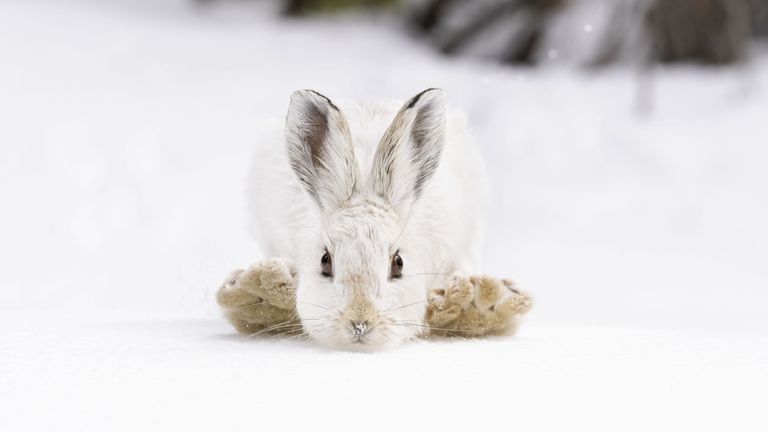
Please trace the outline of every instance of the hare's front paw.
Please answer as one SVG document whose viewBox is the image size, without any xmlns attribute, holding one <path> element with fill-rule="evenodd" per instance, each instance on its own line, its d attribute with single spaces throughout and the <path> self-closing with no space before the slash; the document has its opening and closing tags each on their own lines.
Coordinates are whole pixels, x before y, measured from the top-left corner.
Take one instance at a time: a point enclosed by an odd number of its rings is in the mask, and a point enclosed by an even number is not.
<svg viewBox="0 0 768 432">
<path fill-rule="evenodd" d="M 427 320 L 428 324 L 433 328 L 433 333 L 435 328 L 442 328 L 453 322 L 460 316 L 464 309 L 469 307 L 474 297 L 472 285 L 468 279 L 459 273 L 454 273 L 449 277 L 445 288 L 432 290 L 428 295 Z"/>
<path fill-rule="evenodd" d="M 224 310 L 226 316 L 239 332 L 248 333 L 278 331 L 286 330 L 286 325 L 299 323 L 295 313 L 295 293 L 297 282 L 296 277 L 292 275 L 287 264 L 282 259 L 270 259 L 256 264 L 245 270 L 238 270 L 231 273 L 220 288 L 217 294 L 217 302 Z"/>
<path fill-rule="evenodd" d="M 490 335 L 506 335 L 515 333 L 520 316 L 528 312 L 532 306 L 532 298 L 527 294 L 520 291 L 510 279 L 498 279 L 486 276 L 476 276 L 464 277 L 459 274 L 455 274 L 450 277 L 446 289 L 433 290 L 430 294 L 427 318 L 432 334 L 443 335 L 472 337 Z"/>
</svg>

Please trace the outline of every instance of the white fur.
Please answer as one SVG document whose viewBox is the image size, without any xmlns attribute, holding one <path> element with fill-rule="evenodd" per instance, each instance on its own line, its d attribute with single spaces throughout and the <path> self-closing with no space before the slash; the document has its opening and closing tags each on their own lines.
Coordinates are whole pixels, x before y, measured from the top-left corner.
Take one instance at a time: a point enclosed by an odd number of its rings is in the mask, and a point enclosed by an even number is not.
<svg viewBox="0 0 768 432">
<path fill-rule="evenodd" d="M 254 231 L 266 255 L 284 258 L 299 278 L 297 309 L 304 328 L 312 338 L 328 346 L 352 349 L 377 349 L 407 340 L 423 332 L 427 290 L 443 286 L 447 275 L 457 271 L 468 274 L 478 271 L 487 193 L 487 178 L 478 146 L 470 134 L 463 113 L 445 108 L 443 91 L 433 89 L 422 93 L 413 108 L 391 103 L 363 103 L 334 104 L 315 92 L 301 90 L 293 94 L 286 123 L 269 126 L 255 153 L 249 189 Z M 325 115 L 328 127 L 320 165 L 315 164 L 306 146 L 319 114 Z M 415 187 L 416 177 L 427 169 L 419 164 L 430 158 L 440 161 L 417 199 Z M 404 261 L 403 278 L 389 280 L 391 258 L 398 249 Z M 326 248 L 331 252 L 335 274 L 332 280 L 321 275 L 320 260 Z M 350 322 L 369 320 L 365 338 L 355 340 Z M 420 152 L 414 152 L 413 126 L 422 128 Z M 387 155 L 392 158 L 389 172 L 381 167 Z M 393 152 L 385 152 L 381 146 L 393 145 Z M 389 127 L 400 111 L 397 127 Z"/>
</svg>

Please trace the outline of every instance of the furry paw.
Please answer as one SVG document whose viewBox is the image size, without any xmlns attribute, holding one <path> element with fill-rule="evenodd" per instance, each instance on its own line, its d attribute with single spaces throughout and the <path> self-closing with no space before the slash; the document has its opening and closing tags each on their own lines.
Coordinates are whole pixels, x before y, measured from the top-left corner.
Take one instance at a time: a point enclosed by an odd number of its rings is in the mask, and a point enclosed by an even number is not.
<svg viewBox="0 0 768 432">
<path fill-rule="evenodd" d="M 429 304 L 427 314 L 427 320 L 433 335 L 475 337 L 490 335 L 511 335 L 516 331 L 520 317 L 532 308 L 532 298 L 527 294 L 520 291 L 510 279 L 498 279 L 486 276 L 477 276 L 465 277 L 459 274 L 454 274 L 449 278 L 446 289 L 433 290 L 429 295 Z"/>
<path fill-rule="evenodd" d="M 286 331 L 287 326 L 299 323 L 295 311 L 295 295 L 297 280 L 283 260 L 277 259 L 271 259 L 256 264 L 245 270 L 238 270 L 231 273 L 219 289 L 217 295 L 217 302 L 224 310 L 226 316 L 239 332 L 245 333 Z M 301 329 L 297 325 L 289 328 Z"/>
</svg>

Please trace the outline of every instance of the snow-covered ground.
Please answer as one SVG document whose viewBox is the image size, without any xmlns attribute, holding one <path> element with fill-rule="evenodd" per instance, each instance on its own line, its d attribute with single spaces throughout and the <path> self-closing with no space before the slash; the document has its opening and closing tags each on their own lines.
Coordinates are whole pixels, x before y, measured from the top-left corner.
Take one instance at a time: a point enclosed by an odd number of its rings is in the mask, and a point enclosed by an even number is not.
<svg viewBox="0 0 768 432">
<path fill-rule="evenodd" d="M 360 430 L 383 431 L 416 430 L 550 430 L 661 431 L 704 430 L 765 431 L 766 351 L 758 339 L 746 335 L 579 325 L 544 325 L 535 321 L 516 339 L 422 342 L 375 354 L 327 351 L 309 344 L 281 340 L 257 341 L 235 337 L 223 321 L 153 320 L 118 317 L 82 319 L 45 319 L 13 314 L 0 319 L 3 330 L 0 427 L 3 431 L 50 430 L 96 431 L 191 430 Z"/>
<path fill-rule="evenodd" d="M 768 59 L 759 55 L 750 67 L 715 72 L 686 67 L 658 71 L 649 86 L 628 69 L 591 75 L 558 65 L 558 58 L 542 70 L 511 69 L 469 60 L 444 59 L 398 33 L 388 21 L 342 19 L 301 22 L 276 22 L 266 6 L 195 9 L 178 1 L 0 1 L 0 399 L 0 430 L 252 429 L 297 426 L 391 430 L 435 422 L 456 427 L 621 430 L 767 430 L 768 377 L 768 203 L 766 199 L 768 147 Z M 302 341 L 257 341 L 238 338 L 218 315 L 212 296 L 226 272 L 262 258 L 248 235 L 243 192 L 251 148 L 262 120 L 283 116 L 292 90 L 312 87 L 334 98 L 406 97 L 432 85 L 445 88 L 452 102 L 465 108 L 484 147 L 495 191 L 485 265 L 487 273 L 515 277 L 538 301 L 519 336 L 512 339 L 417 343 L 374 355 L 329 352 Z"/>
</svg>

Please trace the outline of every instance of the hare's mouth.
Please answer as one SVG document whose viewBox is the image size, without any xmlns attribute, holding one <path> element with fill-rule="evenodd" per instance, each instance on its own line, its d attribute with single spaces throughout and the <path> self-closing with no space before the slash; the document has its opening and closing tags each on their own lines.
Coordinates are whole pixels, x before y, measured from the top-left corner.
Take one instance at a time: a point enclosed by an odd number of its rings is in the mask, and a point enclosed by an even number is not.
<svg viewBox="0 0 768 432">
<path fill-rule="evenodd" d="M 392 346 L 396 345 L 401 341 L 396 338 L 388 337 L 386 330 L 380 323 L 376 323 L 365 321 L 360 322 L 356 321 L 345 321 L 343 322 L 337 322 L 335 332 L 325 337 L 323 333 L 319 333 L 314 339 L 322 344 L 330 347 L 336 349 L 367 352 L 376 351 Z"/>
<path fill-rule="evenodd" d="M 369 321 L 357 321 L 351 320 L 343 328 L 341 338 L 348 337 L 348 345 L 351 345 L 352 349 L 360 349 L 364 350 L 374 348 L 381 346 L 383 341 L 378 341 L 379 337 L 377 337 L 378 327 L 377 323 L 373 323 Z"/>
</svg>

